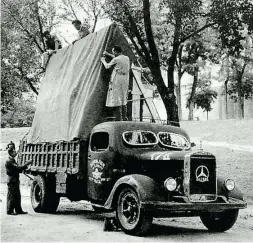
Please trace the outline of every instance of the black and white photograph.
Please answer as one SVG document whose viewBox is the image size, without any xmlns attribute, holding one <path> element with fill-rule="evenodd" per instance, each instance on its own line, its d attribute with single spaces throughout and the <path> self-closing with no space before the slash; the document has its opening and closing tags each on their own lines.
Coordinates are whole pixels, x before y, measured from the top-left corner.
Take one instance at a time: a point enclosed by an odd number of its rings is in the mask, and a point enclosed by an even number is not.
<svg viewBox="0 0 253 243">
<path fill-rule="evenodd" d="M 1 135 L 0 139 L 1 173 L 0 201 L 1 209 L 1 242 L 253 242 L 253 0 L 1 0 Z"/>
</svg>

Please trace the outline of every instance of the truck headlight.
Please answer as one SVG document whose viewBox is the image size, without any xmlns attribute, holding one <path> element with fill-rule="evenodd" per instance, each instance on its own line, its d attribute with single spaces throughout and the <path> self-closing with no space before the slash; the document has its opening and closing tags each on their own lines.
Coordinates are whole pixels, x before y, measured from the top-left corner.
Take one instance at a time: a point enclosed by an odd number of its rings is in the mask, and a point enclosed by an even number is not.
<svg viewBox="0 0 253 243">
<path fill-rule="evenodd" d="M 175 179 L 173 178 L 169 178 L 165 180 L 164 184 L 165 188 L 169 191 L 174 191 L 177 187 L 177 183 Z"/>
<path fill-rule="evenodd" d="M 232 191 L 235 187 L 235 182 L 231 179 L 227 179 L 225 182 L 225 186 L 228 191 Z"/>
</svg>

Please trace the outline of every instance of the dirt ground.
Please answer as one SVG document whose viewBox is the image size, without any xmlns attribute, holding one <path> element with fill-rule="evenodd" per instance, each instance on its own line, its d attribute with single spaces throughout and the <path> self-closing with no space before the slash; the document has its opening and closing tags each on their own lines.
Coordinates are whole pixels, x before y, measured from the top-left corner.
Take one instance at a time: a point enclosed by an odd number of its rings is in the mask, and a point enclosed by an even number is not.
<svg viewBox="0 0 253 243">
<path fill-rule="evenodd" d="M 184 218 L 169 218 L 154 219 L 150 233 L 145 237 L 138 237 L 127 235 L 123 231 L 109 232 L 103 231 L 105 214 L 95 214 L 88 202 L 83 201 L 71 203 L 68 199 L 62 198 L 58 210 L 56 214 L 39 214 L 34 212 L 31 207 L 29 196 L 29 188 L 22 186 L 22 205 L 24 210 L 28 211 L 28 215 L 9 216 L 5 214 L 6 199 L 5 198 L 6 188 L 5 184 L 1 184 L 1 220 L 2 224 L 1 231 L 1 241 L 4 242 L 92 242 L 182 242 L 216 242 L 253 242 L 253 206 L 249 205 L 247 209 L 240 210 L 239 216 L 237 222 L 231 229 L 226 232 L 220 233 L 210 233 L 203 225 L 198 217 Z"/>
<path fill-rule="evenodd" d="M 253 242 L 253 170 L 252 168 L 253 158 L 253 119 L 241 121 L 225 121 L 219 122 L 215 121 L 201 122 L 182 122 L 181 127 L 188 131 L 192 139 L 198 145 L 194 148 L 198 150 L 200 140 L 202 140 L 203 148 L 208 151 L 216 155 L 217 161 L 217 174 L 235 179 L 236 184 L 243 190 L 248 205 L 247 209 L 241 210 L 237 221 L 233 228 L 226 232 L 222 233 L 209 233 L 198 218 L 187 218 L 155 219 L 153 226 L 149 235 L 145 237 L 137 237 L 126 235 L 122 231 L 114 232 L 103 232 L 103 222 L 105 215 L 101 214 L 96 214 L 91 208 L 89 203 L 84 201 L 73 203 L 62 197 L 57 213 L 53 215 L 47 214 L 37 214 L 32 210 L 29 195 L 29 179 L 21 174 L 23 208 L 30 214 L 19 216 L 8 216 L 5 214 L 6 192 L 6 179 L 4 165 L 6 157 L 5 145 L 11 140 L 18 144 L 19 141 L 29 128 L 14 129 L 2 129 L 1 144 L 1 188 L 0 192 L 1 206 L 1 241 L 9 242 L 14 241 L 45 242 L 51 241 L 66 242 L 82 242 L 86 241 L 99 242 L 125 242 L 129 241 L 140 242 L 182 241 L 211 242 L 217 241 L 228 242 L 242 242 Z"/>
</svg>

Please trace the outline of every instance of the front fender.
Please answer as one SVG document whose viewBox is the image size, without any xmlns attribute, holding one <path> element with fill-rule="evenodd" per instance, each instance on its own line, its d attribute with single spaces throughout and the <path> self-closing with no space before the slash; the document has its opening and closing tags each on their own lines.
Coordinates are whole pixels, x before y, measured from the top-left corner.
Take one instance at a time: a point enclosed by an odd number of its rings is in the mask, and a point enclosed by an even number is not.
<svg viewBox="0 0 253 243">
<path fill-rule="evenodd" d="M 218 177 L 217 180 L 217 187 L 218 195 L 222 195 L 229 199 L 229 198 L 233 198 L 241 200 L 243 200 L 243 194 L 242 192 L 236 184 L 235 182 L 235 186 L 234 190 L 230 191 L 228 191 L 225 187 L 225 183 L 226 179 L 228 179 L 229 178 L 222 177 Z"/>
<path fill-rule="evenodd" d="M 117 197 L 122 189 L 126 187 L 132 187 L 137 193 L 139 197 L 140 201 L 144 202 L 145 201 L 159 201 L 164 200 L 165 192 L 166 191 L 162 190 L 161 186 L 151 178 L 150 177 L 138 174 L 131 174 L 133 175 L 128 175 L 121 178 L 116 182 L 104 206 L 106 209 L 110 209 L 114 207 L 117 201 Z"/>
</svg>

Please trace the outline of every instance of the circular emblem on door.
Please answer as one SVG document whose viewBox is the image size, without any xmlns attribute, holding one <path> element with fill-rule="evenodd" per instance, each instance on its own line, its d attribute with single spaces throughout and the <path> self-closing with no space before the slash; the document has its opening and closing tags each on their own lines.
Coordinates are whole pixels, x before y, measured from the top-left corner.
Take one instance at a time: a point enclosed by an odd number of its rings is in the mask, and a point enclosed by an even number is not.
<svg viewBox="0 0 253 243">
<path fill-rule="evenodd" d="M 207 167 L 203 165 L 202 165 L 197 168 L 195 173 L 196 177 L 196 181 L 203 182 L 209 181 L 209 171 Z"/>
</svg>

